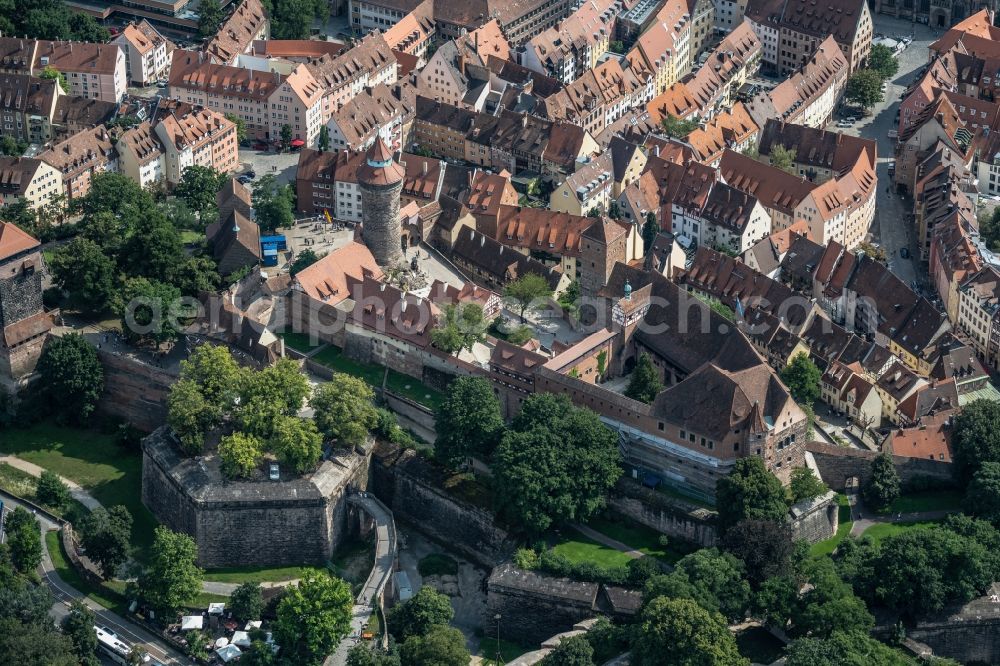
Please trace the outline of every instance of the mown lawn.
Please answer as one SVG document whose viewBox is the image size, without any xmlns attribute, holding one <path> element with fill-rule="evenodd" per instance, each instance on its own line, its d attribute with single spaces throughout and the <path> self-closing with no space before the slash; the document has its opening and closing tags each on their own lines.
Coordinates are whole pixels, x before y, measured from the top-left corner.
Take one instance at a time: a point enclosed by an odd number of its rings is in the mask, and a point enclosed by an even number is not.
<svg viewBox="0 0 1000 666">
<path fill-rule="evenodd" d="M 956 510 L 961 508 L 963 496 L 960 491 L 951 489 L 933 490 L 904 494 L 892 503 L 884 513 L 888 514 L 901 513 L 908 513 L 943 510 Z"/>
<path fill-rule="evenodd" d="M 123 450 L 110 435 L 93 430 L 76 429 L 44 423 L 25 429 L 16 429 L 5 431 L 0 452 L 12 454 L 74 481 L 83 487 L 99 502 L 106 507 L 122 504 L 131 512 L 133 519 L 132 542 L 136 549 L 136 557 L 142 561 L 151 542 L 157 521 L 141 502 L 141 458 L 139 454 Z"/>
<path fill-rule="evenodd" d="M 574 564 L 587 562 L 609 568 L 626 566 L 632 558 L 624 553 L 606 546 L 574 531 L 571 536 L 565 535 L 552 545 L 552 550 L 556 553 L 565 557 Z"/>
<path fill-rule="evenodd" d="M 837 498 L 839 506 L 838 523 L 838 529 L 836 534 L 829 539 L 813 544 L 810 549 L 810 555 L 814 557 L 826 556 L 831 554 L 848 535 L 853 525 L 851 510 L 847 497 L 842 494 L 838 494 Z"/>
<path fill-rule="evenodd" d="M 0 463 L 0 488 L 11 494 L 38 504 L 53 514 L 68 520 L 74 521 L 90 512 L 85 506 L 76 500 L 71 498 L 67 506 L 61 508 L 40 502 L 37 498 L 37 478 L 25 472 L 6 463 Z"/>
<path fill-rule="evenodd" d="M 874 525 L 869 528 L 863 533 L 862 538 L 870 539 L 876 542 L 888 537 L 911 531 L 925 529 L 938 525 L 942 521 L 922 521 L 920 522 L 882 523 Z"/>
<path fill-rule="evenodd" d="M 278 337 L 282 338 L 287 346 L 300 352 L 307 353 L 325 344 L 320 342 L 313 344 L 310 343 L 310 335 L 308 334 L 291 331 L 277 333 Z"/>
<path fill-rule="evenodd" d="M 204 580 L 208 581 L 225 583 L 264 582 L 280 582 L 303 578 L 309 572 L 327 571 L 325 567 L 315 566 L 292 566 L 288 567 L 265 568 L 259 567 L 242 567 L 214 569 L 205 571 Z"/>
<path fill-rule="evenodd" d="M 386 369 L 382 365 L 362 363 L 345 356 L 340 348 L 330 345 L 315 354 L 313 360 L 333 370 L 357 377 L 376 388 L 381 388 L 385 377 L 387 389 L 433 409 L 445 398 L 442 393 L 424 386 L 419 380 L 390 369 L 386 377 Z"/>
<path fill-rule="evenodd" d="M 611 519 L 602 517 L 597 517 L 586 524 L 593 529 L 634 549 L 665 562 L 673 564 L 694 548 L 671 548 L 670 544 L 676 540 L 668 539 L 667 546 L 661 545 L 660 540 L 661 534 L 647 527 L 622 518 Z"/>
<path fill-rule="evenodd" d="M 478 654 L 482 659 L 483 666 L 499 666 L 500 662 L 504 664 L 510 662 L 534 648 L 526 648 L 504 639 L 501 637 L 499 644 L 501 659 L 499 663 L 496 660 L 498 642 L 496 638 L 484 637 L 480 643 Z M 503 627 L 501 623 L 501 635 L 503 631 Z"/>
</svg>

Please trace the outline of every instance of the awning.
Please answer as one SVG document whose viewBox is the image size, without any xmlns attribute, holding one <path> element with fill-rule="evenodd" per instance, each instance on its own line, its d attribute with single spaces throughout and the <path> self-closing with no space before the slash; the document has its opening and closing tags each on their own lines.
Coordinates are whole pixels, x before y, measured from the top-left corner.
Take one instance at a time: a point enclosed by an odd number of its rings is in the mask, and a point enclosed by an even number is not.
<svg viewBox="0 0 1000 666">
<path fill-rule="evenodd" d="M 230 644 L 222 648 L 215 650 L 216 653 L 221 660 L 226 663 L 241 656 L 242 652 L 237 646 Z"/>
<path fill-rule="evenodd" d="M 221 615 L 224 611 L 225 607 L 225 603 L 210 603 L 208 607 L 208 613 L 211 614 Z"/>
<path fill-rule="evenodd" d="M 181 622 L 181 629 L 182 631 L 198 629 L 202 629 L 204 619 L 202 615 L 183 616 Z"/>
<path fill-rule="evenodd" d="M 234 645 L 241 647 L 249 647 L 251 643 L 248 632 L 244 631 L 235 631 L 230 642 Z"/>
<path fill-rule="evenodd" d="M 290 142 L 291 147 L 301 147 L 305 145 L 305 141 L 300 139 L 295 139 Z"/>
</svg>

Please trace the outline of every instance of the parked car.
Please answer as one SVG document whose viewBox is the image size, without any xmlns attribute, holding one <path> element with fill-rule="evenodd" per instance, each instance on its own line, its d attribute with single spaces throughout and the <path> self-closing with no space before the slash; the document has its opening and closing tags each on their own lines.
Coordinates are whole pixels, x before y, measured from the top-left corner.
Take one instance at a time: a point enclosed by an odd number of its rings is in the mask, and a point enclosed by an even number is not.
<svg viewBox="0 0 1000 666">
<path fill-rule="evenodd" d="M 256 177 L 256 172 L 251 169 L 244 173 L 243 175 L 252 180 Z"/>
<path fill-rule="evenodd" d="M 898 139 L 898 131 L 894 129 L 893 130 L 889 130 L 887 133 L 887 137 L 890 139 L 894 140 Z"/>
<path fill-rule="evenodd" d="M 242 175 L 237 178 L 238 182 L 244 185 L 251 183 L 251 179 L 245 175 Z"/>
<path fill-rule="evenodd" d="M 905 259 L 908 259 L 910 255 L 909 249 L 907 247 L 904 247 L 900 248 L 900 256 Z"/>
<path fill-rule="evenodd" d="M 269 480 L 276 481 L 280 480 L 280 471 L 278 463 L 271 463 L 269 466 Z"/>
<path fill-rule="evenodd" d="M 841 120 L 836 123 L 837 128 L 852 128 L 854 123 L 846 120 Z"/>
</svg>

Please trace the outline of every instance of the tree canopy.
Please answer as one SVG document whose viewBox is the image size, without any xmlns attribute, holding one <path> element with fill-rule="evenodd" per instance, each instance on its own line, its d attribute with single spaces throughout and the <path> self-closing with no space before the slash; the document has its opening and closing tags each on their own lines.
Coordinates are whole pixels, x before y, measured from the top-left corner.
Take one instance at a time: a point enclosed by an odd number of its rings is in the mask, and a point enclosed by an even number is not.
<svg viewBox="0 0 1000 666">
<path fill-rule="evenodd" d="M 793 398 L 797 403 L 811 407 L 821 394 L 820 383 L 822 373 L 806 353 L 799 353 L 794 356 L 789 365 L 781 371 L 781 378 L 788 388 Z"/>
<path fill-rule="evenodd" d="M 675 666 L 749 666 L 749 660 L 741 656 L 734 639 L 721 615 L 707 611 L 691 599 L 660 597 L 655 599 L 645 607 L 640 616 L 639 630 L 633 644 L 632 663 L 638 666 L 660 666 L 664 664 Z"/>
<path fill-rule="evenodd" d="M 829 489 L 816 475 L 811 468 L 804 466 L 793 469 L 791 476 L 790 489 L 792 502 L 794 503 L 813 498 L 826 493 Z"/>
<path fill-rule="evenodd" d="M 184 604 L 193 600 L 201 590 L 203 571 L 196 565 L 197 547 L 193 539 L 188 535 L 174 532 L 163 526 L 156 527 L 147 565 L 138 580 L 137 590 L 145 600 L 162 614 L 173 615 Z"/>
<path fill-rule="evenodd" d="M 445 398 L 435 410 L 435 428 L 438 436 L 435 442 L 435 456 L 450 467 L 457 467 L 470 457 L 477 457 L 487 461 L 491 457 L 504 428 L 499 400 L 494 394 L 489 381 L 480 377 L 460 377 L 450 383 L 445 394 Z"/>
<path fill-rule="evenodd" d="M 630 378 L 629 383 L 624 393 L 628 397 L 649 404 L 663 389 L 659 370 L 655 367 L 647 353 L 640 354 Z"/>
<path fill-rule="evenodd" d="M 69 486 L 56 474 L 48 470 L 43 470 L 36 484 L 36 499 L 42 504 L 59 509 L 65 508 L 69 503 L 71 498 Z"/>
<path fill-rule="evenodd" d="M 72 600 L 69 611 L 60 624 L 62 631 L 72 642 L 74 651 L 82 666 L 100 666 L 100 662 L 96 656 L 98 644 L 94 627 L 97 623 L 96 615 L 86 604 L 79 600 Z"/>
<path fill-rule="evenodd" d="M 102 312 L 112 307 L 118 294 L 115 261 L 95 242 L 85 237 L 79 236 L 68 243 L 56 249 L 48 263 L 55 285 L 66 291 L 71 302 L 91 312 Z"/>
<path fill-rule="evenodd" d="M 884 453 L 877 456 L 871 463 L 869 476 L 862 487 L 862 495 L 866 504 L 877 510 L 886 510 L 899 496 L 901 492 L 901 486 L 899 476 L 889 454 Z"/>
<path fill-rule="evenodd" d="M 525 313 L 530 309 L 543 307 L 546 301 L 553 293 L 547 281 L 543 276 L 533 273 L 528 273 L 513 281 L 504 287 L 503 295 L 509 304 L 516 309 L 522 322 L 525 320 Z"/>
<path fill-rule="evenodd" d="M 666 114 L 661 121 L 661 126 L 663 130 L 669 137 L 682 140 L 687 138 L 688 135 L 698 128 L 698 122 L 688 119 L 682 119 L 672 115 Z"/>
<path fill-rule="evenodd" d="M 770 165 L 794 175 L 795 173 L 795 163 L 797 155 L 797 151 L 796 147 L 788 148 L 781 144 L 772 145 L 768 158 Z"/>
<path fill-rule="evenodd" d="M 271 441 L 271 446 L 281 462 L 291 467 L 296 473 L 301 474 L 310 471 L 316 467 L 322 455 L 322 436 L 313 421 L 304 419 L 294 416 L 282 416 L 275 422 L 274 431 Z"/>
<path fill-rule="evenodd" d="M 572 636 L 560 640 L 558 645 L 540 661 L 540 666 L 594 666 L 594 649 L 588 641 L 586 636 Z"/>
<path fill-rule="evenodd" d="M 750 604 L 751 590 L 745 576 L 743 564 L 732 555 L 713 548 L 707 548 L 683 557 L 670 574 L 653 576 L 646 584 L 643 597 L 648 603 L 662 596 L 691 599 L 710 612 L 719 613 L 732 622 L 741 620 L 745 615 Z"/>
<path fill-rule="evenodd" d="M 48 342 L 36 368 L 41 378 L 44 394 L 50 404 L 60 406 L 55 412 L 56 419 L 79 423 L 87 420 L 93 415 L 104 386 L 104 373 L 95 348 L 80 334 L 71 333 L 55 338 Z"/>
<path fill-rule="evenodd" d="M 763 460 L 758 457 L 748 457 L 737 460 L 731 473 L 719 479 L 716 490 L 716 499 L 718 510 L 718 524 L 723 532 L 742 520 L 749 519 L 766 520 L 779 523 L 784 522 L 788 509 L 785 499 L 785 490 L 780 482 L 765 466 Z"/>
<path fill-rule="evenodd" d="M 435 347 L 449 354 L 456 354 L 464 349 L 471 350 L 476 343 L 480 343 L 486 341 L 486 330 L 488 325 L 484 318 L 482 306 L 470 302 L 469 304 L 449 304 L 445 306 L 437 326 L 431 330 L 431 340 Z"/>
<path fill-rule="evenodd" d="M 964 512 L 970 515 L 987 520 L 995 526 L 1000 525 L 1000 462 L 985 462 L 975 473 L 967 488 L 964 503 Z"/>
<path fill-rule="evenodd" d="M 952 436 L 952 443 L 955 464 L 964 479 L 969 480 L 985 462 L 1000 462 L 1000 403 L 983 399 L 972 401 L 964 406 L 962 410 L 955 418 Z"/>
<path fill-rule="evenodd" d="M 7 513 L 4 523 L 5 542 L 9 551 L 12 564 L 16 571 L 22 574 L 32 574 L 40 564 L 42 558 L 41 531 L 37 519 L 23 507 L 18 506 L 14 510 Z"/>
<path fill-rule="evenodd" d="M 175 195 L 186 203 L 190 208 L 198 213 L 200 220 L 204 223 L 210 213 L 214 211 L 216 204 L 216 196 L 223 184 L 227 180 L 227 176 L 210 167 L 195 165 L 184 168 L 181 178 L 174 191 Z M 217 0 L 209 0 L 209 2 L 217 2 Z"/>
<path fill-rule="evenodd" d="M 394 607 L 389 614 L 388 624 L 393 634 L 399 641 L 403 641 L 412 636 L 421 636 L 425 634 L 435 625 L 448 625 L 454 616 L 454 612 L 449 598 L 430 587 L 425 585 L 410 599 Z"/>
<path fill-rule="evenodd" d="M 124 505 L 116 505 L 109 508 L 100 507 L 92 511 L 80 524 L 79 532 L 82 544 L 87 551 L 87 555 L 99 568 L 105 580 L 112 578 L 121 566 L 127 561 L 131 542 L 131 532 L 133 521 L 131 514 Z"/>
<path fill-rule="evenodd" d="M 794 548 L 789 527 L 785 524 L 767 520 L 757 520 L 750 519 L 739 521 L 727 530 L 723 542 L 723 547 L 743 563 L 748 578 L 753 585 L 759 585 L 769 578 L 787 574 L 789 569 Z"/>
<path fill-rule="evenodd" d="M 845 95 L 847 100 L 860 106 L 866 110 L 883 101 L 884 97 L 881 87 L 882 83 L 882 76 L 877 72 L 870 69 L 861 69 L 853 74 L 848 80 Z"/>
<path fill-rule="evenodd" d="M 290 185 L 279 186 L 273 175 L 268 174 L 259 178 L 255 183 L 252 194 L 252 203 L 255 213 L 255 220 L 263 231 L 273 231 L 280 227 L 289 227 L 294 221 L 294 192 Z"/>
<path fill-rule="evenodd" d="M 899 64 L 895 52 L 888 46 L 881 44 L 873 44 L 868 59 L 867 67 L 876 72 L 884 81 L 893 78 L 899 70 Z"/>
<path fill-rule="evenodd" d="M 565 396 L 550 394 L 534 394 L 524 401 L 521 411 L 503 436 L 493 458 L 493 468 L 498 500 L 505 512 L 529 532 L 541 533 L 553 524 L 568 521 L 585 521 L 604 506 L 606 494 L 621 476 L 620 459 L 616 435 L 603 424 L 594 412 L 573 406 Z"/>
<path fill-rule="evenodd" d="M 351 610 L 354 600 L 350 586 L 341 579 L 332 577 L 324 572 L 308 572 L 299 583 L 286 589 L 276 609 L 277 618 L 273 626 L 276 641 L 282 646 L 284 658 L 294 663 L 309 666 L 321 663 L 350 629 Z"/>
<path fill-rule="evenodd" d="M 225 14 L 221 7 L 219 0 L 200 0 L 198 7 L 198 34 L 203 38 L 209 38 L 218 33 L 219 29 L 225 18 Z"/>
<path fill-rule="evenodd" d="M 252 478 L 258 470 L 263 452 L 263 444 L 258 438 L 250 434 L 236 432 L 221 438 L 218 451 L 221 462 L 221 469 L 226 478 Z"/>
<path fill-rule="evenodd" d="M 265 608 L 261 585 L 253 581 L 248 581 L 238 586 L 231 595 L 228 608 L 238 619 L 245 621 L 251 621 L 260 620 Z"/>
<path fill-rule="evenodd" d="M 441 625 L 435 625 L 424 636 L 412 636 L 403 643 L 400 649 L 402 663 L 408 666 L 468 666 L 470 659 L 470 655 L 466 647 L 464 635 L 457 628 Z"/>
<path fill-rule="evenodd" d="M 334 373 L 330 381 L 324 383 L 317 387 L 309 401 L 315 412 L 315 421 L 320 431 L 328 438 L 335 438 L 345 445 L 352 446 L 364 442 L 376 423 L 377 413 L 373 403 L 374 393 L 364 380 L 342 373 Z"/>
<path fill-rule="evenodd" d="M 294 276 L 306 268 L 317 262 L 321 257 L 316 254 L 312 249 L 306 248 L 298 253 L 289 268 L 289 275 Z"/>
</svg>

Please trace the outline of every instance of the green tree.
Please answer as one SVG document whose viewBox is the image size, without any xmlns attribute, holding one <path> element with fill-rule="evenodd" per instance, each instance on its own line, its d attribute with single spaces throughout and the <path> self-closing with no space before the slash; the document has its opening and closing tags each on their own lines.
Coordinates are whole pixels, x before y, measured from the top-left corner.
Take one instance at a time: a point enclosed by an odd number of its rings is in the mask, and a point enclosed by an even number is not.
<svg viewBox="0 0 1000 666">
<path fill-rule="evenodd" d="M 781 144 L 777 144 L 772 147 L 768 157 L 770 165 L 794 175 L 796 172 L 795 165 L 797 154 L 796 147 L 788 148 Z"/>
<path fill-rule="evenodd" d="M 245 431 L 264 439 L 271 437 L 278 418 L 282 416 L 290 416 L 298 413 L 309 393 L 310 388 L 307 377 L 301 372 L 297 362 L 286 358 L 278 361 L 275 365 L 258 372 L 244 372 L 241 377 L 239 390 L 240 403 L 237 412 L 238 422 Z"/>
<path fill-rule="evenodd" d="M 197 297 L 203 293 L 216 291 L 219 287 L 220 279 L 216 262 L 212 257 L 204 255 L 197 255 L 188 258 L 177 266 L 173 279 L 173 283 L 184 296 Z"/>
<path fill-rule="evenodd" d="M 288 150 L 290 146 L 293 136 L 292 129 L 289 124 L 283 124 L 280 129 L 280 134 L 282 145 L 282 150 Z"/>
<path fill-rule="evenodd" d="M 655 367 L 647 354 L 641 353 L 637 361 L 636 365 L 631 375 L 629 383 L 624 393 L 628 397 L 648 404 L 652 402 L 663 389 L 663 385 L 661 380 L 659 370 Z"/>
<path fill-rule="evenodd" d="M 435 411 L 435 427 L 437 434 L 434 448 L 436 457 L 450 467 L 455 468 L 462 464 L 468 457 L 478 457 L 486 461 L 491 457 L 503 431 L 503 422 L 500 403 L 493 391 L 489 381 L 480 377 L 460 377 L 449 383 L 444 399 Z"/>
<path fill-rule="evenodd" d="M 335 648 L 337 644 L 349 631 L 352 607 L 354 601 L 350 586 L 342 580 L 330 576 L 324 572 L 308 572 L 298 584 L 287 589 L 276 609 L 276 620 L 273 626 L 276 641 L 282 646 L 282 654 L 287 662 L 308 666 L 319 664 Z"/>
<path fill-rule="evenodd" d="M 96 564 L 106 580 L 112 578 L 121 566 L 127 561 L 131 540 L 131 534 L 133 519 L 128 509 L 122 505 L 116 505 L 109 508 L 99 507 L 86 516 L 81 523 L 79 531 L 82 544 L 86 550 L 88 558 Z"/>
<path fill-rule="evenodd" d="M 56 249 L 48 263 L 55 285 L 67 292 L 72 303 L 91 313 L 100 313 L 106 311 L 112 305 L 117 294 L 116 267 L 114 260 L 106 254 L 101 246 L 86 237 L 78 236 L 69 243 Z"/>
<path fill-rule="evenodd" d="M 58 509 L 64 509 L 69 503 L 71 498 L 69 488 L 58 475 L 48 470 L 43 470 L 37 482 L 36 491 L 36 498 L 41 504 Z"/>
<path fill-rule="evenodd" d="M 862 496 L 866 503 L 871 507 L 879 511 L 887 509 L 899 496 L 901 492 L 900 480 L 890 455 L 882 453 L 872 461 L 870 474 L 862 488 Z"/>
<path fill-rule="evenodd" d="M 62 620 L 60 624 L 62 631 L 72 642 L 74 651 L 80 661 L 81 666 L 100 666 L 100 662 L 96 656 L 98 644 L 94 627 L 97 623 L 96 615 L 86 604 L 79 600 L 72 600 L 68 614 Z"/>
<path fill-rule="evenodd" d="M 1000 462 L 1000 404 L 989 400 L 979 399 L 966 404 L 960 413 L 955 417 L 952 441 L 955 463 L 963 479 L 969 481 L 975 473 L 985 462 Z"/>
<path fill-rule="evenodd" d="M 435 625 L 448 625 L 454 616 L 454 612 L 449 598 L 430 587 L 425 585 L 410 599 L 394 607 L 391 611 L 388 618 L 388 624 L 393 634 L 399 641 L 403 641 L 412 636 L 421 636 L 425 634 Z"/>
<path fill-rule="evenodd" d="M 897 73 L 899 68 L 899 64 L 894 51 L 886 45 L 880 44 L 876 44 L 872 46 L 868 59 L 867 67 L 872 70 L 878 73 L 881 79 L 886 80 L 892 79 Z"/>
<path fill-rule="evenodd" d="M 199 455 L 204 447 L 205 432 L 218 420 L 218 412 L 205 398 L 198 386 L 193 380 L 181 379 L 171 386 L 167 402 L 168 409 L 167 422 L 177 437 L 183 452 L 189 455 Z"/>
<path fill-rule="evenodd" d="M 216 203 L 216 196 L 226 179 L 225 175 L 210 167 L 193 165 L 185 168 L 173 193 L 183 201 L 193 210 L 197 212 L 200 220 L 205 221 L 215 209 Z M 208 0 L 212 2 L 217 0 Z"/>
<path fill-rule="evenodd" d="M 197 553 L 197 546 L 189 535 L 173 532 L 164 526 L 158 526 L 155 530 L 148 563 L 138 580 L 138 590 L 145 600 L 153 607 L 159 610 L 161 616 L 172 616 L 184 604 L 192 601 L 201 590 L 203 571 L 196 565 Z"/>
<path fill-rule="evenodd" d="M 659 233 L 661 229 L 654 212 L 649 212 L 646 216 L 642 229 L 642 235 L 644 246 L 644 253 L 649 253 L 651 250 L 656 237 Z"/>
<path fill-rule="evenodd" d="M 856 104 L 866 111 L 885 98 L 881 89 L 882 78 L 878 72 L 868 69 L 861 69 L 853 74 L 848 80 L 845 93 L 846 100 Z"/>
<path fill-rule="evenodd" d="M 789 364 L 781 372 L 781 379 L 785 383 L 796 402 L 811 407 L 821 393 L 820 384 L 822 373 L 806 353 L 800 352 L 794 356 Z"/>
<path fill-rule="evenodd" d="M 494 455 L 492 467 L 497 490 L 496 497 L 504 511 L 531 533 L 541 533 L 554 524 L 569 521 L 586 521 L 605 505 L 606 494 L 621 476 L 620 459 L 616 435 L 603 424 L 594 412 L 573 406 L 566 396 L 551 394 L 535 394 L 526 399 L 511 428 L 504 434 Z"/>
<path fill-rule="evenodd" d="M 467 666 L 471 658 L 465 644 L 465 638 L 459 630 L 452 627 L 438 625 L 431 628 L 429 632 L 423 636 L 412 636 L 403 643 L 400 649 L 402 662 L 408 666 Z"/>
<path fill-rule="evenodd" d="M 667 113 L 661 121 L 661 126 L 667 136 L 674 138 L 683 140 L 696 129 L 698 129 L 698 125 L 695 121 L 687 119 L 681 119 Z"/>
<path fill-rule="evenodd" d="M 233 400 L 237 392 L 236 388 L 239 383 L 242 372 L 240 367 L 233 358 L 228 348 L 220 345 L 207 344 L 196 347 L 187 358 L 180 363 L 180 381 L 188 380 L 194 383 L 207 403 L 219 411 L 219 417 L 233 407 Z"/>
<path fill-rule="evenodd" d="M 178 338 L 179 333 L 175 318 L 181 294 L 175 286 L 141 277 L 127 279 L 123 289 L 119 311 L 123 334 L 129 340 L 136 343 L 152 343 L 156 345 Z"/>
<path fill-rule="evenodd" d="M 811 468 L 804 466 L 793 469 L 791 476 L 790 489 L 792 502 L 795 503 L 822 495 L 829 491 L 829 488 L 819 479 Z"/>
<path fill-rule="evenodd" d="M 209 38 L 217 34 L 221 25 L 225 19 L 225 14 L 218 0 L 200 0 L 198 7 L 198 29 L 199 35 L 203 38 Z"/>
<path fill-rule="evenodd" d="M 787 574 L 790 568 L 791 559 L 794 549 L 789 528 L 786 524 L 765 520 L 741 520 L 727 530 L 723 542 L 723 547 L 743 563 L 749 580 L 753 585 L 758 586 L 767 579 Z"/>
<path fill-rule="evenodd" d="M 373 403 L 374 393 L 367 383 L 360 379 L 343 373 L 334 373 L 330 381 L 322 384 L 316 388 L 310 402 L 315 412 L 315 421 L 320 431 L 328 438 L 334 438 L 346 445 L 351 446 L 364 442 L 376 423 L 377 413 Z"/>
<path fill-rule="evenodd" d="M 261 619 L 265 607 L 261 585 L 253 580 L 241 584 L 231 594 L 228 608 L 240 620 L 249 622 Z"/>
<path fill-rule="evenodd" d="M 50 65 L 46 65 L 38 76 L 42 79 L 56 80 L 64 93 L 69 93 L 70 89 L 65 77 L 65 75 Z"/>
<path fill-rule="evenodd" d="M 793 641 L 786 649 L 785 666 L 839 666 L 850 665 L 881 666 L 916 666 L 917 662 L 904 654 L 872 638 L 864 632 L 836 632 L 827 638 L 806 637 Z"/>
<path fill-rule="evenodd" d="M 73 12 L 69 18 L 69 25 L 71 32 L 71 38 L 76 41 L 95 43 L 107 43 L 110 39 L 110 34 L 108 30 L 99 24 L 93 16 L 86 15 L 81 13 Z"/>
<path fill-rule="evenodd" d="M 245 121 L 237 115 L 233 113 L 225 114 L 225 118 L 235 125 L 236 129 L 237 143 L 244 144 L 248 140 Z"/>
<path fill-rule="evenodd" d="M 19 142 L 8 134 L 0 138 L 0 154 L 11 156 L 19 156 L 23 155 L 28 146 L 22 142 Z M 26 210 L 31 211 L 30 204 L 24 199 L 20 199 L 15 203 L 19 203 Z"/>
<path fill-rule="evenodd" d="M 282 416 L 277 419 L 274 426 L 274 431 L 271 441 L 271 447 L 275 452 L 281 462 L 291 467 L 296 473 L 301 474 L 311 471 L 316 467 L 322 454 L 322 436 L 313 421 L 304 419 L 294 416 Z"/>
<path fill-rule="evenodd" d="M 521 321 L 525 322 L 525 314 L 528 309 L 544 307 L 545 302 L 553 293 L 547 281 L 543 276 L 532 273 L 528 273 L 511 282 L 504 287 L 503 294 L 508 303 L 518 311 Z"/>
<path fill-rule="evenodd" d="M 556 648 L 542 659 L 539 666 L 594 666 L 594 650 L 584 635 L 562 638 Z"/>
<path fill-rule="evenodd" d="M 841 579 L 830 558 L 807 559 L 800 573 L 811 587 L 799 597 L 792 612 L 793 634 L 798 635 L 829 636 L 836 631 L 858 631 L 869 632 L 874 625 L 874 620 L 862 600 L 855 596 L 850 586 Z"/>
<path fill-rule="evenodd" d="M 985 462 L 976 472 L 967 488 L 964 503 L 964 510 L 967 514 L 988 520 L 995 526 L 1000 525 L 1000 462 Z"/>
<path fill-rule="evenodd" d="M 476 343 L 483 343 L 486 339 L 487 324 L 484 318 L 482 306 L 471 303 L 469 304 L 446 304 L 441 319 L 438 324 L 431 332 L 432 343 L 439 349 L 450 354 L 456 354 L 465 349 L 471 350 Z"/>
<path fill-rule="evenodd" d="M 24 622 L 16 617 L 0 618 L 0 663 L 16 666 L 79 666 L 80 662 L 73 650 L 73 645 L 70 639 L 58 632 L 52 622 Z"/>
<path fill-rule="evenodd" d="M 9 222 L 25 230 L 31 230 L 35 225 L 37 216 L 29 202 L 26 199 L 22 198 L 0 208 L 0 218 L 4 221 Z"/>
<path fill-rule="evenodd" d="M 255 214 L 255 220 L 260 226 L 263 231 L 273 231 L 281 227 L 290 227 L 294 222 L 294 193 L 289 186 L 279 186 L 274 176 L 270 174 L 258 178 L 252 193 L 252 203 Z"/>
<path fill-rule="evenodd" d="M 55 414 L 56 420 L 81 423 L 89 419 L 94 412 L 104 387 L 104 373 L 95 348 L 78 333 L 70 333 L 49 341 L 44 350 L 37 367 L 44 393 L 49 403 L 59 407 Z"/>
<path fill-rule="evenodd" d="M 179 271 L 188 259 L 179 231 L 158 207 L 148 212 L 135 223 L 131 234 L 123 244 L 118 254 L 119 267 L 129 275 L 147 278 L 152 281 L 162 282 L 177 287 L 176 282 Z"/>
<path fill-rule="evenodd" d="M 785 499 L 785 491 L 781 483 L 765 466 L 762 459 L 757 456 L 738 459 L 731 472 L 716 483 L 716 501 L 718 509 L 718 526 L 723 533 L 741 520 L 750 519 L 767 520 L 778 523 L 784 523 L 788 508 Z"/>
<path fill-rule="evenodd" d="M 42 557 L 41 534 L 39 523 L 34 516 L 22 507 L 18 506 L 12 511 L 7 513 L 4 523 L 5 542 L 9 550 L 11 562 L 16 571 L 22 574 L 33 574 L 40 564 Z"/>
<path fill-rule="evenodd" d="M 744 618 L 751 601 L 751 588 L 746 580 L 743 564 L 732 555 L 712 548 L 697 551 L 681 559 L 670 574 L 653 576 L 646 584 L 644 592 L 644 601 L 649 602 L 663 596 L 692 599 L 708 611 L 721 614 L 729 620 L 735 622 Z"/>
<path fill-rule="evenodd" d="M 218 450 L 221 462 L 221 470 L 228 479 L 245 478 L 252 478 L 259 467 L 263 448 L 261 441 L 252 435 L 236 432 L 221 438 Z"/>
<path fill-rule="evenodd" d="M 325 152 L 330 150 L 330 137 L 328 125 L 322 125 L 318 137 L 318 148 L 320 152 Z"/>
<path fill-rule="evenodd" d="M 638 666 L 660 666 L 666 664 L 673 666 L 749 666 L 750 661 L 740 655 L 734 638 L 721 615 L 709 612 L 690 599 L 676 599 L 660 597 L 648 604 L 641 613 L 632 651 L 632 663 Z"/>
<path fill-rule="evenodd" d="M 317 262 L 321 258 L 312 250 L 307 248 L 298 253 L 292 263 L 289 269 L 289 275 L 294 276 L 306 268 Z"/>
</svg>

